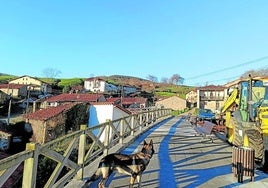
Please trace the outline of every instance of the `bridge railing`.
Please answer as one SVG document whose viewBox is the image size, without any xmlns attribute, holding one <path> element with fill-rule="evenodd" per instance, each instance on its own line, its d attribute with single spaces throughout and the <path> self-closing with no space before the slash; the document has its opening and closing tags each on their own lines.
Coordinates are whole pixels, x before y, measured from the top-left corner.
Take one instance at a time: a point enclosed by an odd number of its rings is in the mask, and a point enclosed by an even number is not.
<svg viewBox="0 0 268 188">
<path fill-rule="evenodd" d="M 91 127 L 87 127 L 87 125 L 81 125 L 81 129 L 42 145 L 35 143 L 28 143 L 26 146 L 26 150 L 22 152 L 0 160 L 0 187 L 4 186 L 7 181 L 14 172 L 19 166 L 23 165 L 23 169 L 22 188 L 32 188 L 41 186 L 37 182 L 38 177 L 41 176 L 37 166 L 41 163 L 41 158 L 45 158 L 53 162 L 54 164 L 50 177 L 46 179 L 41 177 L 43 183 L 42 187 L 64 187 L 71 179 L 75 177 L 80 180 L 83 178 L 84 172 L 84 167 L 93 161 L 101 155 L 106 155 L 111 148 L 117 144 L 122 144 L 126 137 L 133 136 L 136 131 L 141 131 L 143 127 L 152 125 L 157 120 L 171 115 L 171 109 L 154 109 L 138 113 L 112 121 L 108 120 L 104 123 Z"/>
</svg>

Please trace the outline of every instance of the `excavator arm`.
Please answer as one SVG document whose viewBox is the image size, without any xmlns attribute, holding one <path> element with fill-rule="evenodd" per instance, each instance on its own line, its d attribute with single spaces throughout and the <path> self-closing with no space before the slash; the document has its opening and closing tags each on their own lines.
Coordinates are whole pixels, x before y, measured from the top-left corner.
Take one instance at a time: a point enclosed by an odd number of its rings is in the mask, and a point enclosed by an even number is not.
<svg viewBox="0 0 268 188">
<path fill-rule="evenodd" d="M 226 111 L 230 109 L 232 107 L 233 107 L 234 104 L 238 104 L 238 90 L 237 88 L 233 90 L 233 91 L 224 104 L 224 105 L 221 111 L 222 114 L 226 113 Z"/>
</svg>

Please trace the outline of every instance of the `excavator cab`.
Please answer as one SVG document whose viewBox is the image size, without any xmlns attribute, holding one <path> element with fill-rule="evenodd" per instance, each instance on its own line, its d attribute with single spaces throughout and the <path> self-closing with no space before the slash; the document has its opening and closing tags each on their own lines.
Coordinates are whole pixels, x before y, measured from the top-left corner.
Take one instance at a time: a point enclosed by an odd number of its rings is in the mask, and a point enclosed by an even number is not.
<svg viewBox="0 0 268 188">
<path fill-rule="evenodd" d="M 240 85 L 241 88 L 239 89 L 241 93 L 240 94 L 240 102 L 239 109 L 241 114 L 242 120 L 242 121 L 247 122 L 255 122 L 259 119 L 258 114 L 261 112 L 257 110 L 262 107 L 268 107 L 268 85 L 265 85 L 266 82 L 263 82 L 263 80 L 254 80 L 250 79 L 249 81 L 242 81 Z"/>
</svg>

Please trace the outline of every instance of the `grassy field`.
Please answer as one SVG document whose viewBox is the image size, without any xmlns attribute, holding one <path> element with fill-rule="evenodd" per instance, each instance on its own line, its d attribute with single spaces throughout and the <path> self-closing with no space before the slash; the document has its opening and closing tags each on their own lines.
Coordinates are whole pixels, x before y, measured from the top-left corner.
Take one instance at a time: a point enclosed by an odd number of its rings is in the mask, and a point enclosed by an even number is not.
<svg viewBox="0 0 268 188">
<path fill-rule="evenodd" d="M 7 80 L 11 80 L 15 78 L 16 78 L 16 76 L 6 75 L 1 75 L 0 78 L 0 83 L 6 83 L 9 81 Z"/>
<path fill-rule="evenodd" d="M 187 93 L 192 89 L 194 89 L 194 87 L 176 85 L 170 84 L 166 85 L 164 84 L 160 84 L 159 83 L 158 88 L 155 89 L 155 95 L 157 96 L 168 97 L 175 96 L 179 96 L 181 98 L 185 99 L 186 97 L 186 93 Z"/>
</svg>

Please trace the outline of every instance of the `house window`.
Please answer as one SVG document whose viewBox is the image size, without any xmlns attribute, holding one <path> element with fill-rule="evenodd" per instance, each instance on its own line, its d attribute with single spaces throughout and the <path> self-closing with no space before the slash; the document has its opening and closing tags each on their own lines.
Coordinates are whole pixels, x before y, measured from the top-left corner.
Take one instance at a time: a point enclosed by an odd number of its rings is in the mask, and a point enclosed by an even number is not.
<svg viewBox="0 0 268 188">
<path fill-rule="evenodd" d="M 210 99 L 214 98 L 213 97 L 213 92 L 210 92 Z"/>
<path fill-rule="evenodd" d="M 220 102 L 216 102 L 216 110 L 218 110 L 220 108 L 219 103 Z"/>
</svg>

